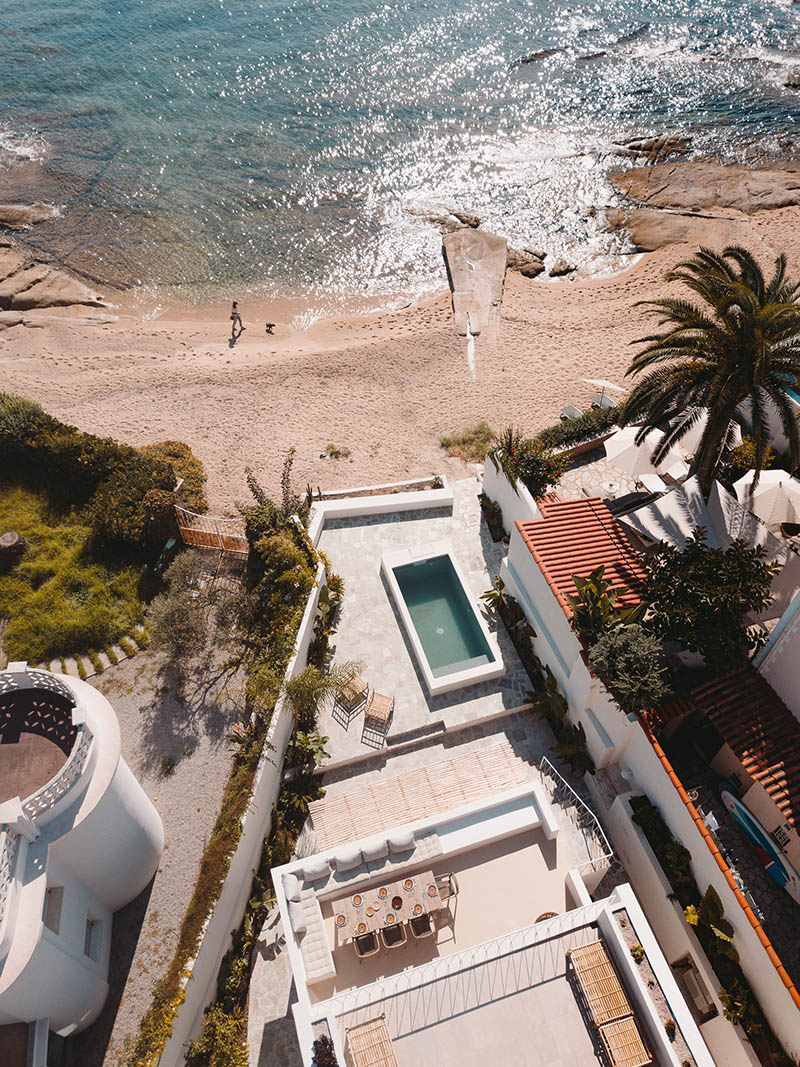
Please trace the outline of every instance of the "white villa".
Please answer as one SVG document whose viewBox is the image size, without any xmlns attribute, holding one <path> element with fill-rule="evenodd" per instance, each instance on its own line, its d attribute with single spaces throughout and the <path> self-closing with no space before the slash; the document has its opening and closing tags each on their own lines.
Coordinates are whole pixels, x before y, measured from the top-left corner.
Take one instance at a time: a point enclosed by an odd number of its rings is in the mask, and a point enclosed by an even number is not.
<svg viewBox="0 0 800 1067">
<path fill-rule="evenodd" d="M 112 706 L 98 691 L 85 682 L 13 662 L 0 675 L 0 1003 L 0 1061 L 4 1067 L 45 1067 L 59 1039 L 86 1028 L 98 1015 L 107 996 L 112 914 L 143 891 L 157 869 L 164 841 L 160 817 L 121 756 L 119 726 Z"/>
</svg>

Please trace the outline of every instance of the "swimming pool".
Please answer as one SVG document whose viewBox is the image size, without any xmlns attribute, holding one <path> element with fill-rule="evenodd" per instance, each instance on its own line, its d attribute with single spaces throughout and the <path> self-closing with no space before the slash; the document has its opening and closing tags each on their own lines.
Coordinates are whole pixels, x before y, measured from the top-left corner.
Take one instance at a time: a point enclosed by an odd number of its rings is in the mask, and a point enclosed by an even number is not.
<svg viewBox="0 0 800 1067">
<path fill-rule="evenodd" d="M 502 675 L 505 670 L 499 650 L 467 589 L 466 582 L 448 546 L 438 545 L 419 553 L 406 550 L 385 554 L 382 560 L 382 570 L 391 591 L 429 693 L 435 695 Z"/>
</svg>

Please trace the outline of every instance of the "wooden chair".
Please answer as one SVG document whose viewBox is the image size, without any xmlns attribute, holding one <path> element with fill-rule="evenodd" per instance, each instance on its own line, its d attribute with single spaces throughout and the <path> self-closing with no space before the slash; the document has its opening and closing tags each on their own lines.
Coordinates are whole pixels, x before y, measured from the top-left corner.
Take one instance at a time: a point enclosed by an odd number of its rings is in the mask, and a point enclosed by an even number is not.
<svg viewBox="0 0 800 1067">
<path fill-rule="evenodd" d="M 434 936 L 435 930 L 434 924 L 430 914 L 426 914 L 420 916 L 412 917 L 409 923 L 412 935 L 416 939 L 421 939 Z"/>
<path fill-rule="evenodd" d="M 652 1059 L 641 1037 L 633 1015 L 607 1023 L 598 1028 L 605 1051 L 613 1067 L 645 1067 L 652 1063 Z"/>
<path fill-rule="evenodd" d="M 348 1029 L 345 1036 L 347 1048 L 354 1067 L 398 1067 L 388 1032 L 385 1023 L 385 1016 L 381 1016 Z"/>
<path fill-rule="evenodd" d="M 380 950 L 380 944 L 377 936 L 374 932 L 370 932 L 354 939 L 353 943 L 354 949 L 360 963 L 362 959 L 379 954 Z"/>
<path fill-rule="evenodd" d="M 453 871 L 442 875 L 436 875 L 436 882 L 440 897 L 445 903 L 452 897 L 457 897 L 459 890 L 457 879 Z"/>
<path fill-rule="evenodd" d="M 388 697 L 373 690 L 367 700 L 364 712 L 364 723 L 361 742 L 375 748 L 382 748 L 385 744 L 388 731 L 394 711 L 395 702 L 394 697 Z"/>
<path fill-rule="evenodd" d="M 408 939 L 404 923 L 391 926 L 381 928 L 380 933 L 381 940 L 384 946 L 388 950 L 392 950 L 406 945 Z"/>
<path fill-rule="evenodd" d="M 353 675 L 344 687 L 342 692 L 336 697 L 332 714 L 334 719 L 346 729 L 365 703 L 369 692 L 368 683 L 357 674 Z"/>
</svg>

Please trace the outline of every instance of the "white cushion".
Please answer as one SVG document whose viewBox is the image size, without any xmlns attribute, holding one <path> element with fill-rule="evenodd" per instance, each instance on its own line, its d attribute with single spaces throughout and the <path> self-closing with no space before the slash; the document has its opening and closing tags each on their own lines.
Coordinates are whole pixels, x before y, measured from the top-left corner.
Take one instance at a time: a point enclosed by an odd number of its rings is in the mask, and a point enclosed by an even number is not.
<svg viewBox="0 0 800 1067">
<path fill-rule="evenodd" d="M 363 857 L 366 862 L 373 862 L 385 858 L 388 854 L 388 844 L 385 838 L 374 838 L 362 844 L 361 849 Z"/>
<path fill-rule="evenodd" d="M 294 873 L 284 873 L 282 880 L 284 895 L 288 901 L 296 902 L 300 900 L 300 882 Z"/>
<path fill-rule="evenodd" d="M 288 904 L 288 913 L 290 923 L 295 934 L 306 933 L 307 927 L 305 913 L 302 904 L 298 901 L 290 901 Z"/>
<path fill-rule="evenodd" d="M 315 881 L 328 876 L 331 871 L 331 866 L 326 857 L 320 856 L 309 860 L 303 867 L 303 876 L 305 881 Z"/>
<path fill-rule="evenodd" d="M 411 851 L 414 847 L 415 841 L 414 831 L 410 830 L 398 830 L 389 834 L 388 839 L 388 845 L 390 850 L 394 853 Z"/>
<path fill-rule="evenodd" d="M 336 850 L 333 856 L 333 865 L 336 871 L 347 871 L 363 863 L 361 850 L 357 847 L 352 845 L 345 845 Z"/>
</svg>

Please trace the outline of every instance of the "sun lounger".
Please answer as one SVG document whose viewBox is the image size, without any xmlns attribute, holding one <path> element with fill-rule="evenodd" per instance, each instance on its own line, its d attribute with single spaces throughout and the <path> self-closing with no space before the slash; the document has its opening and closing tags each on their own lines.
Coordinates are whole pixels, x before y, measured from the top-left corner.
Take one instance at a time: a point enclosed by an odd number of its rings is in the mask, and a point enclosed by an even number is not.
<svg viewBox="0 0 800 1067">
<path fill-rule="evenodd" d="M 583 413 L 582 411 L 573 405 L 568 405 L 561 409 L 560 414 L 562 421 L 565 421 L 582 417 Z"/>
<path fill-rule="evenodd" d="M 592 407 L 595 408 L 605 409 L 612 408 L 617 406 L 616 402 L 610 397 L 604 394 L 602 394 L 592 399 Z"/>
<path fill-rule="evenodd" d="M 625 1018 L 610 1022 L 598 1028 L 604 1048 L 611 1064 L 615 1067 L 645 1067 L 652 1063 L 652 1058 L 643 1042 L 634 1018 L 631 1014 Z"/>
<path fill-rule="evenodd" d="M 346 1033 L 346 1040 L 353 1067 L 398 1067 L 383 1015 L 348 1029 Z"/>
<path fill-rule="evenodd" d="M 601 941 L 595 941 L 580 948 L 572 950 L 567 954 L 579 983 L 588 1008 L 594 1022 L 598 1027 L 632 1014 L 632 1010 L 612 964 Z"/>
</svg>

